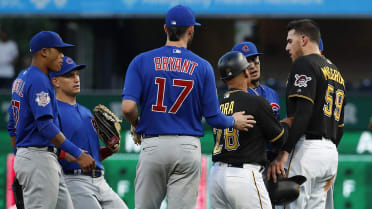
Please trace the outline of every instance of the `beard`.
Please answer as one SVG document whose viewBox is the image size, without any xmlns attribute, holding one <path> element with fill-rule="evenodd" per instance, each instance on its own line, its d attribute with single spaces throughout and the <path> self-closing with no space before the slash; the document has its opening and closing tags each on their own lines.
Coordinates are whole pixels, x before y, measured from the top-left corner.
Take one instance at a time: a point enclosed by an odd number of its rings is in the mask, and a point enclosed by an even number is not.
<svg viewBox="0 0 372 209">
<path fill-rule="evenodd" d="M 191 46 L 192 41 L 194 36 L 194 32 L 193 32 L 190 37 L 187 43 L 187 48 L 190 48 Z"/>
<path fill-rule="evenodd" d="M 251 79 L 251 83 L 254 85 L 255 85 L 259 82 L 259 78 L 257 79 Z"/>
</svg>

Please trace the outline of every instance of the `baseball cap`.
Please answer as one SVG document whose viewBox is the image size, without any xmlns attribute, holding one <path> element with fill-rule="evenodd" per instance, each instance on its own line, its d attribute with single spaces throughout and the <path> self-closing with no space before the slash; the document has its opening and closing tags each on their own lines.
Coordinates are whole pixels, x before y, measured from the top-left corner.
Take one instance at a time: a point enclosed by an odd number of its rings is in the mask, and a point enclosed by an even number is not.
<svg viewBox="0 0 372 209">
<path fill-rule="evenodd" d="M 321 40 L 320 38 L 319 46 L 318 46 L 320 51 L 324 51 L 323 44 L 322 38 Z"/>
<path fill-rule="evenodd" d="M 61 76 L 73 70 L 80 70 L 86 67 L 86 65 L 84 64 L 77 65 L 72 58 L 65 56 L 63 59 L 63 63 L 60 71 L 58 72 L 50 72 L 50 77 L 52 78 L 56 77 Z"/>
<path fill-rule="evenodd" d="M 52 31 L 43 31 L 38 33 L 34 36 L 33 37 L 30 42 L 30 52 L 33 53 L 38 51 L 42 49 L 43 48 L 58 48 L 73 47 L 74 45 L 66 43 L 64 43 L 61 37 L 56 33 Z"/>
<path fill-rule="evenodd" d="M 254 55 L 259 55 L 264 54 L 258 52 L 257 48 L 253 42 L 243 42 L 236 45 L 232 48 L 232 51 L 239 51 L 243 53 L 245 57 L 256 56 Z"/>
<path fill-rule="evenodd" d="M 177 5 L 169 10 L 166 15 L 166 26 L 171 27 L 175 27 L 190 26 L 194 25 L 197 26 L 201 26 L 201 24 L 196 22 L 194 13 L 191 8 L 187 7 L 188 6 Z"/>
</svg>

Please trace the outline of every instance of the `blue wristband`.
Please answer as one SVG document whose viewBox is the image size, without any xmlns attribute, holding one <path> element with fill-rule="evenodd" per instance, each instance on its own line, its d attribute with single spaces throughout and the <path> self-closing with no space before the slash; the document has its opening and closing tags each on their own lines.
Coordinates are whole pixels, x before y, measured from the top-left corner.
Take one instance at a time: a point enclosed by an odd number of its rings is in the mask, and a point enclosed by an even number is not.
<svg viewBox="0 0 372 209">
<path fill-rule="evenodd" d="M 82 153 L 82 152 L 77 146 L 72 143 L 67 139 L 66 138 L 62 144 L 61 144 L 59 148 L 66 152 L 67 152 L 77 159 L 78 158 L 79 158 Z"/>
<path fill-rule="evenodd" d="M 16 155 L 17 149 L 16 148 L 12 148 L 13 150 L 13 154 Z"/>
</svg>

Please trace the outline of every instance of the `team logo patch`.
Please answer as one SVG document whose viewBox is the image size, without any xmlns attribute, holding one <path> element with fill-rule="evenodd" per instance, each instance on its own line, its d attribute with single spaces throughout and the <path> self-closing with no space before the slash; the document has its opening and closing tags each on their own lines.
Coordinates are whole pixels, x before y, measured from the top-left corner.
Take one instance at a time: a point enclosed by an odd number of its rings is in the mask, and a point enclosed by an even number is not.
<svg viewBox="0 0 372 209">
<path fill-rule="evenodd" d="M 294 83 L 294 86 L 303 87 L 307 87 L 307 82 L 311 80 L 312 80 L 312 78 L 305 75 L 303 75 L 295 74 L 295 79 L 296 79 Z"/>
<path fill-rule="evenodd" d="M 73 62 L 71 58 L 67 58 L 66 61 L 66 63 L 71 64 L 73 64 Z"/>
<path fill-rule="evenodd" d="M 279 112 L 280 106 L 276 103 L 271 103 L 271 107 L 274 113 L 275 113 Z"/>
<path fill-rule="evenodd" d="M 36 94 L 36 98 L 35 101 L 37 102 L 38 106 L 40 106 L 44 107 L 50 103 L 50 98 L 48 94 L 49 93 L 47 93 L 43 91 L 40 91 L 42 92 Z"/>
<path fill-rule="evenodd" d="M 247 46 L 249 45 L 244 45 L 242 48 L 243 51 L 246 52 L 250 51 L 249 47 Z"/>
</svg>

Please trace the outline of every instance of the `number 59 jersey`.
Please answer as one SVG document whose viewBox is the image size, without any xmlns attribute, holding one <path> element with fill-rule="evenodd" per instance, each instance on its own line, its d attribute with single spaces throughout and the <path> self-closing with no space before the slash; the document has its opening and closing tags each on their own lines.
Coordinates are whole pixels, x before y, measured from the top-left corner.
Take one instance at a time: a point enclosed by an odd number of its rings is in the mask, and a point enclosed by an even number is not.
<svg viewBox="0 0 372 209">
<path fill-rule="evenodd" d="M 202 116 L 209 117 L 214 116 L 220 113 L 218 105 L 217 93 L 213 68 L 208 62 L 192 52 L 183 47 L 163 46 L 163 47 L 143 53 L 134 58 L 127 69 L 123 92 L 123 100 L 127 99 L 132 100 L 140 105 L 141 111 L 139 124 L 137 125 L 136 132 L 151 135 L 170 135 L 175 134 L 186 135 L 203 136 Z"/>
<path fill-rule="evenodd" d="M 310 135 L 324 137 L 332 140 L 336 144 L 337 129 L 344 126 L 344 107 L 346 103 L 345 86 L 344 80 L 340 72 L 334 64 L 323 56 L 315 54 L 310 54 L 310 55 L 299 57 L 294 63 L 288 79 L 286 92 L 287 104 L 287 113 L 288 117 L 293 116 L 296 110 L 292 98 L 302 98 L 307 100 L 313 104 L 313 113 L 305 133 L 306 135 Z"/>
</svg>

